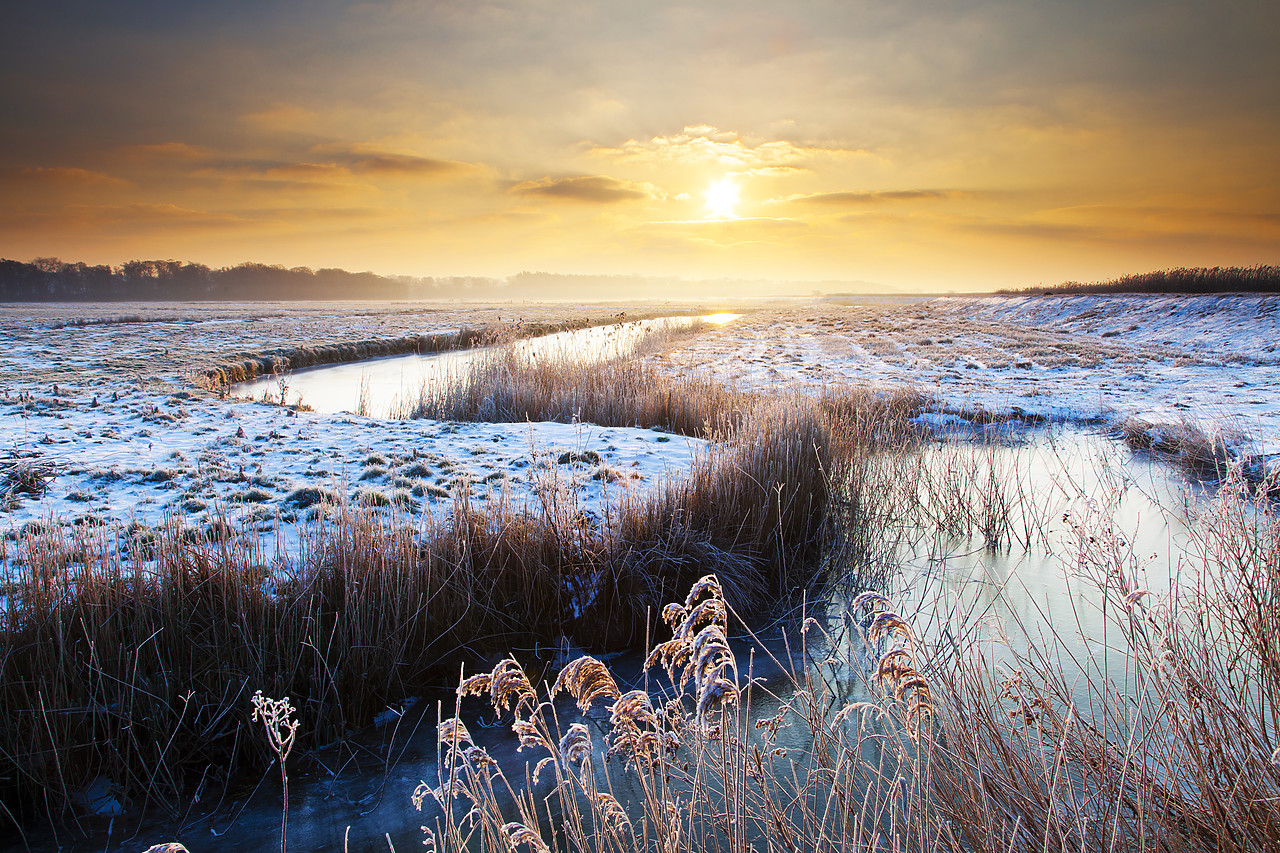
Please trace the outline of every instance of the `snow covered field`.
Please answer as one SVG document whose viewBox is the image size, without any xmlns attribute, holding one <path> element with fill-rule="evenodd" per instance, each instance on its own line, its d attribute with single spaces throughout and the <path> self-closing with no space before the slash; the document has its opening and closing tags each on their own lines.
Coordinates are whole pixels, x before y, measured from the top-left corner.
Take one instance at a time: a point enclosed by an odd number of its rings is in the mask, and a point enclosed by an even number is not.
<svg viewBox="0 0 1280 853">
<path fill-rule="evenodd" d="M 408 334 L 519 319 L 553 320 L 605 310 L 566 306 L 420 306 L 347 303 L 305 305 L 105 306 L 5 306 L 1 310 L 0 460 L 45 466 L 54 475 L 44 495 L 13 494 L 0 513 L 0 528 L 8 538 L 32 523 L 155 525 L 169 517 L 196 531 L 239 520 L 290 542 L 293 528 L 340 495 L 355 503 L 439 515 L 465 485 L 474 500 L 538 501 L 540 495 L 574 493 L 585 511 L 599 516 L 621 490 L 647 487 L 686 471 L 701 442 L 652 430 L 565 424 L 473 424 L 386 420 L 292 410 L 259 402 L 219 400 L 192 381 L 199 369 L 224 357 L 281 346 Z M 888 387 L 907 384 L 936 397 L 940 413 L 995 412 L 1036 418 L 1202 424 L 1267 455 L 1280 451 L 1280 332 L 1276 297 L 1210 296 L 1206 297 L 1058 297 L 811 300 L 773 303 L 650 357 L 676 373 L 712 373 L 727 382 L 766 390 L 799 383 L 814 387 L 846 383 Z"/>
<path fill-rule="evenodd" d="M 978 410 L 1037 419 L 1096 421 L 1117 425 L 1134 418 L 1154 425 L 1192 423 L 1265 455 L 1280 453 L 1280 297 L 1224 295 L 1187 297 L 1117 296 L 944 298 L 927 301 L 829 300 L 745 316 L 741 321 L 698 338 L 666 358 L 672 369 L 684 373 L 711 371 L 726 381 L 765 389 L 795 383 L 817 386 L 847 383 L 889 387 L 906 383 L 938 399 L 941 409 L 962 413 Z"/>
</svg>

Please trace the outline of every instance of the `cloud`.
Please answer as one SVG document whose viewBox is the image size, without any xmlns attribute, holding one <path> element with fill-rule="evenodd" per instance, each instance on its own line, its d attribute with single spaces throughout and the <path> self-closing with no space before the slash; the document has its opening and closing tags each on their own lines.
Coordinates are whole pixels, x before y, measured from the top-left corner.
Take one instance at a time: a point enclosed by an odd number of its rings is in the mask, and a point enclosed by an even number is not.
<svg viewBox="0 0 1280 853">
<path fill-rule="evenodd" d="M 968 192 L 952 190 L 895 190 L 893 191 L 865 191 L 831 192 L 791 196 L 784 201 L 795 203 L 807 203 L 832 206 L 851 206 L 878 205 L 887 203 L 971 198 L 973 194 Z"/>
<path fill-rule="evenodd" d="M 806 223 L 793 219 L 761 217 L 746 217 L 732 220 L 690 220 L 651 222 L 633 228 L 632 232 L 647 240 L 657 239 L 692 245 L 721 248 L 739 246 L 785 243 L 806 232 L 809 227 Z"/>
<path fill-rule="evenodd" d="M 285 223 L 305 222 L 353 221 L 407 219 L 412 216 L 412 211 L 388 207 L 334 207 L 297 206 L 293 207 L 255 208 L 250 212 L 255 220 L 264 221 L 277 221 Z"/>
<path fill-rule="evenodd" d="M 739 134 L 707 125 L 692 125 L 675 134 L 655 137 L 644 141 L 631 139 L 616 148 L 598 147 L 590 149 L 590 153 L 626 163 L 662 164 L 675 163 L 684 165 L 713 164 L 738 172 L 757 174 L 776 174 L 804 169 L 807 163 L 820 158 L 840 157 L 868 153 L 860 149 L 799 145 L 784 139 L 765 140 L 753 143 L 742 138 Z"/>
<path fill-rule="evenodd" d="M 994 219 L 971 217 L 953 222 L 951 226 L 959 230 L 1016 240 L 1032 240 L 1087 245 L 1165 245 L 1178 246 L 1179 242 L 1239 246 L 1273 246 L 1280 233 L 1280 217 L 1266 213 L 1138 206 L 1088 205 L 1041 212 L 1025 219 Z"/>
<path fill-rule="evenodd" d="M 233 178 L 251 181 L 266 181 L 304 188 L 334 187 L 361 178 L 375 180 L 379 178 L 434 178 L 471 170 L 473 166 L 461 162 L 375 150 L 365 150 L 360 146 L 343 146 L 337 152 L 330 147 L 316 147 L 310 151 L 311 159 L 264 161 L 229 159 L 207 165 L 191 173 L 195 177 Z"/>
<path fill-rule="evenodd" d="M 319 181 L 326 182 L 338 178 L 347 177 L 350 173 L 349 167 L 335 163 L 300 162 L 284 164 L 270 168 L 262 172 L 263 177 L 274 179 L 296 180 L 304 182 Z"/>
<path fill-rule="evenodd" d="M 115 189 L 132 186 L 128 181 L 103 173 L 76 167 L 24 167 L 13 169 L 7 169 L 0 173 L 5 183 L 17 183 L 66 189 L 100 188 Z"/>
<path fill-rule="evenodd" d="M 141 203 L 122 205 L 99 205 L 73 204 L 51 211 L 12 209 L 0 212 L 0 225 L 25 231 L 47 229 L 80 232 L 90 231 L 102 234 L 117 234 L 135 232 L 140 228 L 159 231 L 215 228 L 220 229 L 246 225 L 252 222 L 235 214 L 197 210 L 166 203 L 152 204 Z"/>
<path fill-rule="evenodd" d="M 654 197 L 655 193 L 651 185 L 628 182 L 607 176 L 582 176 L 555 179 L 549 178 L 519 183 L 511 188 L 511 192 L 521 195 L 600 204 L 606 204 L 644 199 Z"/>
<path fill-rule="evenodd" d="M 117 153 L 130 160 L 146 162 L 188 162 L 202 160 L 211 156 L 212 152 L 209 148 L 174 141 L 170 142 L 127 146 L 117 149 Z"/>
<path fill-rule="evenodd" d="M 428 176 L 441 175 L 464 170 L 471 168 L 468 164 L 446 160 L 435 159 L 411 155 L 387 153 L 373 153 L 354 156 L 350 163 L 352 169 L 360 173 L 411 176 Z"/>
<path fill-rule="evenodd" d="M 198 210 L 167 203 L 140 203 L 120 206 L 71 206 L 66 210 L 69 218 L 87 223 L 92 222 L 116 222 L 137 225 L 189 228 L 224 227 L 246 224 L 246 220 L 232 213 Z"/>
</svg>

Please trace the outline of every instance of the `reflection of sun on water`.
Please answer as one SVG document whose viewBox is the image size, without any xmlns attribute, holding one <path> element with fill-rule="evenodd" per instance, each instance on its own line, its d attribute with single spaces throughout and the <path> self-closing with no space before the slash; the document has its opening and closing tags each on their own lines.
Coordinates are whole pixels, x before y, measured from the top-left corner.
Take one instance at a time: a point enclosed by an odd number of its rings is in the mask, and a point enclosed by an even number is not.
<svg viewBox="0 0 1280 853">
<path fill-rule="evenodd" d="M 707 218 L 722 219 L 738 219 L 735 209 L 739 199 L 739 188 L 730 176 L 726 176 L 711 184 L 705 192 L 706 205 L 708 211 Z"/>
<path fill-rule="evenodd" d="M 715 325 L 725 325 L 732 322 L 742 315 L 735 313 L 714 313 L 716 314 L 705 315 L 700 319 Z"/>
</svg>

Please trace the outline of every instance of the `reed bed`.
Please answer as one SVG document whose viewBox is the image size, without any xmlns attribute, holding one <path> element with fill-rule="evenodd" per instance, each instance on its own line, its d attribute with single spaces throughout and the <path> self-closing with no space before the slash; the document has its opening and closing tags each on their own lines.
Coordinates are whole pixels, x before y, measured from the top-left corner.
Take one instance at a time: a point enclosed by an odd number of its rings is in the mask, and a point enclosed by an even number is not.
<svg viewBox="0 0 1280 853">
<path fill-rule="evenodd" d="M 1087 283 L 1068 281 L 1052 287 L 1033 286 L 1016 291 L 998 291 L 1002 293 L 1042 293 L 1046 294 L 1123 293 L 1184 294 L 1238 292 L 1274 293 L 1280 290 L 1280 266 L 1259 264 L 1250 267 L 1174 268 L 1138 274 L 1128 274 L 1111 280 Z"/>
<path fill-rule="evenodd" d="M 461 371 L 422 387 L 416 405 L 404 414 L 409 417 L 464 421 L 518 422 L 527 421 L 589 422 L 604 426 L 634 426 L 659 427 L 684 435 L 710 436 L 711 432 L 743 417 L 758 396 L 736 391 L 705 375 L 676 380 L 654 364 L 632 357 L 663 348 L 675 338 L 699 332 L 702 326 L 659 329 L 639 343 L 638 352 L 605 353 L 605 358 L 582 356 L 570 351 L 535 357 L 514 346 L 496 348 L 475 359 Z"/>
<path fill-rule="evenodd" d="M 437 353 L 474 347 L 501 344 L 563 332 L 614 324 L 626 320 L 625 314 L 585 315 L 558 322 L 526 321 L 473 328 L 465 326 L 457 331 L 278 348 L 267 352 L 243 353 L 200 370 L 201 380 L 210 387 L 216 388 L 296 369 L 400 355 Z"/>
<path fill-rule="evenodd" d="M 1178 466 L 1191 478 L 1202 481 L 1221 482 L 1232 476 L 1239 476 L 1255 484 L 1270 483 L 1274 489 L 1274 467 L 1263 452 L 1259 452 L 1257 443 L 1240 429 L 1221 425 L 1210 428 L 1187 418 L 1165 422 L 1153 422 L 1140 418 L 1128 418 L 1120 425 L 1118 431 L 1125 444 L 1134 450 L 1152 455 Z"/>
<path fill-rule="evenodd" d="M 628 691 L 591 657 L 573 662 L 541 693 L 513 660 L 460 683 L 455 714 L 440 726 L 440 777 L 420 786 L 414 804 L 434 814 L 424 829 L 427 845 L 439 850 L 882 851 L 1266 851 L 1280 844 L 1280 727 L 1278 712 L 1280 522 L 1274 504 L 1236 477 L 1201 511 L 1200 537 L 1185 557 L 1196 582 L 1159 595 L 1138 585 L 1137 556 L 1100 502 L 1074 522 L 1073 576 L 1092 585 L 1107 616 L 1102 655 L 1073 661 L 1066 622 L 1056 634 L 1025 645 L 990 642 L 986 614 L 955 609 L 943 637 L 924 637 L 878 592 L 856 596 L 845 613 L 806 622 L 795 646 L 813 657 L 782 684 L 757 682 L 724 641 L 732 611 L 716 578 L 702 578 L 684 601 L 663 611 L 673 636 L 650 654 L 643 688 Z M 529 760 L 501 765 L 473 741 L 462 720 L 474 694 L 509 722 Z M 1068 663 L 1084 670 L 1083 682 L 1064 676 Z M 1014 620 L 1006 631 L 1028 630 Z"/>
<path fill-rule="evenodd" d="M 370 339 L 347 342 L 283 348 L 264 353 L 245 353 L 233 360 L 222 362 L 202 370 L 202 378 L 211 388 L 224 387 L 234 383 L 248 381 L 264 375 L 279 374 L 304 367 L 364 360 L 372 358 L 415 353 L 434 353 L 480 345 L 487 339 L 485 330 L 465 328 L 456 332 L 404 336 L 391 339 Z"/>
</svg>

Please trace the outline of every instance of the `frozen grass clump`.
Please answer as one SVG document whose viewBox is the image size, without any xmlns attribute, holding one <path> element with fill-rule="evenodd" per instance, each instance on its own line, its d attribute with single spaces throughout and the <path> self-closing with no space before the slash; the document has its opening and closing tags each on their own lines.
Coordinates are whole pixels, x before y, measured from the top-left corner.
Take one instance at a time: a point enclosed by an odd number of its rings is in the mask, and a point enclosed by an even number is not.
<svg viewBox="0 0 1280 853">
<path fill-rule="evenodd" d="M 373 508 L 385 508 L 393 505 L 393 499 L 392 495 L 380 490 L 371 488 L 361 488 L 356 490 L 352 496 L 352 502 L 358 506 Z"/>
<path fill-rule="evenodd" d="M 562 465 L 574 465 L 591 466 L 598 465 L 601 461 L 600 455 L 593 450 L 579 451 L 566 451 L 559 454 L 556 459 L 557 464 Z"/>
<path fill-rule="evenodd" d="M 309 508 L 322 503 L 337 503 L 339 499 L 335 493 L 327 489 L 315 486 L 307 486 L 294 489 L 284 498 L 284 502 L 300 509 Z"/>
<path fill-rule="evenodd" d="M 422 462 L 415 462 L 415 463 L 401 470 L 400 474 L 405 477 L 411 478 L 424 479 L 430 477 L 433 473 L 430 467 Z"/>
<path fill-rule="evenodd" d="M 437 485 L 420 481 L 411 487 L 410 491 L 413 496 L 421 498 L 424 497 L 434 499 L 446 499 L 450 497 L 451 492 L 447 489 Z"/>
<path fill-rule="evenodd" d="M 16 504 L 23 497 L 38 498 L 46 494 L 50 483 L 58 473 L 58 467 L 53 463 L 36 458 L 22 457 L 12 457 L 7 459 L 0 459 L 0 508 Z"/>
<path fill-rule="evenodd" d="M 1210 431 L 1200 424 L 1185 418 L 1176 421 L 1156 422 L 1139 418 L 1129 418 L 1120 425 L 1119 432 L 1125 443 L 1133 450 L 1154 453 L 1170 459 L 1193 476 L 1200 478 L 1219 479 L 1225 476 L 1230 467 L 1238 467 L 1241 459 L 1247 455 L 1240 449 L 1248 443 L 1242 436 L 1232 437 L 1220 430 Z"/>
</svg>

